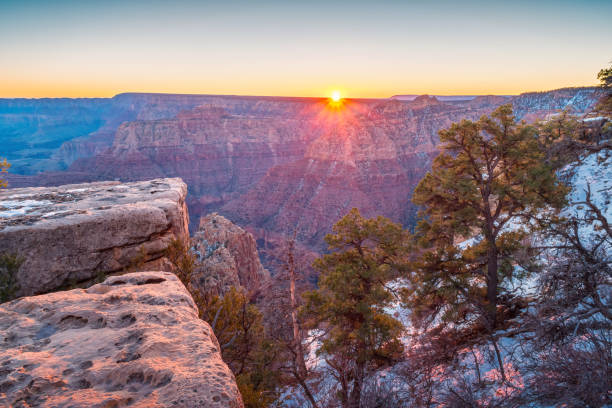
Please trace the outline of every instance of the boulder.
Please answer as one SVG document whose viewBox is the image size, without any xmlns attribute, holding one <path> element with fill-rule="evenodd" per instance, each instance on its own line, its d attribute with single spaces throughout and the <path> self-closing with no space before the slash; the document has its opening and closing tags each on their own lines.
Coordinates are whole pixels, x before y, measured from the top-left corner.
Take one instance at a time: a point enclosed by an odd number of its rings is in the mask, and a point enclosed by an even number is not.
<svg viewBox="0 0 612 408">
<path fill-rule="evenodd" d="M 8 189 L 0 191 L 0 254 L 14 255 L 24 260 L 17 275 L 18 285 L 17 296 L 38 294 L 112 274 L 139 268 L 160 269 L 164 264 L 165 249 L 173 239 L 188 240 L 188 214 L 185 203 L 187 188 L 181 179 L 173 178 L 130 183 L 106 182 L 68 185 L 57 187 Z"/>
<path fill-rule="evenodd" d="M 22 298 L 0 305 L 0 406 L 23 407 L 180 407 L 241 408 L 243 404 L 233 374 L 222 360 L 218 342 L 209 324 L 199 319 L 195 303 L 181 282 L 170 272 L 140 272 L 110 277 L 102 283 L 91 287 Z"/>
</svg>

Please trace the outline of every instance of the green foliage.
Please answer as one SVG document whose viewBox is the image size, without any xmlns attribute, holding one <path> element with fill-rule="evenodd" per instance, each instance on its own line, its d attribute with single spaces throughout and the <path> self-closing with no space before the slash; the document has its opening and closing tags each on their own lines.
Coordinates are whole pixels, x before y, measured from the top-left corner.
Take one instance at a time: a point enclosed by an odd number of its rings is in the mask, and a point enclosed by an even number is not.
<svg viewBox="0 0 612 408">
<path fill-rule="evenodd" d="M 16 293 L 20 287 L 17 280 L 17 276 L 19 269 L 23 262 L 23 259 L 13 254 L 2 254 L 0 257 L 0 303 L 6 302 L 15 298 Z"/>
<path fill-rule="evenodd" d="M 167 247 L 165 255 L 174 267 L 174 272 L 181 281 L 188 289 L 191 293 L 194 289 L 191 286 L 191 279 L 195 266 L 196 261 L 195 256 L 190 250 L 188 245 L 179 239 L 173 239 Z"/>
<path fill-rule="evenodd" d="M 254 408 L 266 406 L 277 397 L 275 390 L 279 380 L 278 375 L 273 369 L 275 351 L 272 343 L 266 337 L 263 324 L 263 316 L 257 307 L 250 303 L 244 291 L 233 287 L 222 297 L 214 296 L 207 305 L 202 318 L 210 323 L 221 346 L 223 359 L 228 365 L 236 377 L 245 402 L 245 406 Z"/>
<path fill-rule="evenodd" d="M 579 137 L 581 133 L 582 124 L 577 118 L 571 115 L 566 111 L 564 111 L 550 120 L 540 122 L 535 125 L 537 129 L 538 139 L 541 145 L 541 149 L 545 155 L 545 161 L 554 169 L 558 169 L 573 161 L 577 160 L 582 151 L 576 148 L 581 141 Z"/>
<path fill-rule="evenodd" d="M 0 161 L 0 174 L 7 173 L 11 165 L 9 164 L 5 158 Z M 0 188 L 6 188 L 7 186 L 7 182 L 4 180 L 0 178 Z"/>
<path fill-rule="evenodd" d="M 333 233 L 325 238 L 332 252 L 316 260 L 313 266 L 320 272 L 319 289 L 304 294 L 305 302 L 303 313 L 310 318 L 310 325 L 322 330 L 320 354 L 324 355 L 329 363 L 346 381 L 341 383 L 343 391 L 340 398 L 345 406 L 353 406 L 358 401 L 362 382 L 369 371 L 393 362 L 403 350 L 399 338 L 403 329 L 402 324 L 384 310 L 394 299 L 393 291 L 388 286 L 389 281 L 399 275 L 405 264 L 407 249 L 405 245 L 405 233 L 400 226 L 383 217 L 364 219 L 356 208 L 334 225 Z"/>
<path fill-rule="evenodd" d="M 604 95 L 597 106 L 597 110 L 601 112 L 606 113 L 609 115 L 612 111 L 612 64 L 610 67 L 601 69 L 598 74 L 597 77 L 602 87 L 607 90 L 606 96 Z"/>
<path fill-rule="evenodd" d="M 412 201 L 423 208 L 416 235 L 424 251 L 414 265 L 413 290 L 406 293 L 406 302 L 414 312 L 415 322 L 430 323 L 439 318 L 456 323 L 477 323 L 489 330 L 495 328 L 499 318 L 500 294 L 507 300 L 506 286 L 516 275 L 517 256 L 531 230 L 529 220 L 543 209 L 558 209 L 564 205 L 567 189 L 558 182 L 534 127 L 515 123 L 510 104 L 499 107 L 490 117 L 483 117 L 477 122 L 464 120 L 440 132 L 441 154 L 435 159 L 431 170 L 418 185 Z M 458 241 L 473 239 L 469 245 L 460 247 Z M 514 223 L 516 228 L 506 228 Z"/>
<path fill-rule="evenodd" d="M 601 86 L 605 88 L 609 88 L 612 87 L 612 66 L 609 66 L 611 67 L 601 69 L 598 73 L 597 77 L 600 82 Z"/>
</svg>

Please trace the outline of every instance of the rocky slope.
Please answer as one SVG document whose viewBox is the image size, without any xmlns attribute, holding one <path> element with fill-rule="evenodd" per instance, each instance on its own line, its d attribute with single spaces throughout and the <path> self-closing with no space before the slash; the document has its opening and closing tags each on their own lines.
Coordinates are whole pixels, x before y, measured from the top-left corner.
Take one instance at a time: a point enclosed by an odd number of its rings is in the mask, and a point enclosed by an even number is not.
<svg viewBox="0 0 612 408">
<path fill-rule="evenodd" d="M 18 295 L 31 295 L 49 291 L 78 282 L 90 280 L 106 274 L 120 272 L 133 267 L 164 267 L 164 251 L 173 239 L 188 240 L 188 215 L 185 201 L 187 186 L 179 179 L 158 179 L 149 181 L 123 184 L 115 182 L 69 185 L 51 188 L 31 188 L 0 190 L 0 253 L 15 255 L 23 260 L 18 275 Z"/>
<path fill-rule="evenodd" d="M 161 272 L 143 272 L 108 278 L 105 282 L 88 288 L 24 298 L 0 305 L 0 405 L 15 407 L 182 407 L 241 408 L 243 404 L 233 375 L 221 358 L 218 342 L 209 325 L 198 318 L 197 309 L 185 288 L 173 274 Z"/>
<path fill-rule="evenodd" d="M 254 293 L 270 277 L 268 272 L 261 264 L 255 240 L 251 234 L 214 212 L 200 219 L 199 227 L 192 239 L 193 248 L 197 256 L 197 261 L 192 278 L 192 284 L 204 292 L 222 294 L 228 291 L 232 286 L 245 288 L 249 292 Z"/>
</svg>

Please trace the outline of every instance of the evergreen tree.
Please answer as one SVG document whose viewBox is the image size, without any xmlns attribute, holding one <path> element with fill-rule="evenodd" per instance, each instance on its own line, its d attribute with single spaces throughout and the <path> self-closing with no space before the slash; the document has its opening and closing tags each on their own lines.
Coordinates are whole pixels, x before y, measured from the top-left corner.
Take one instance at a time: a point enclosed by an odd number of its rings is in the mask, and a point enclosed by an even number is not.
<svg viewBox="0 0 612 408">
<path fill-rule="evenodd" d="M 602 87 L 607 88 L 611 88 L 612 86 L 612 66 L 609 66 L 611 67 L 601 69 L 598 73 L 597 77 L 600 81 Z"/>
<path fill-rule="evenodd" d="M 280 381 L 278 374 L 275 370 L 277 353 L 273 340 L 269 339 L 263 325 L 263 316 L 258 307 L 251 302 L 244 289 L 233 287 L 222 296 L 216 294 L 203 292 L 192 285 L 192 274 L 197 261 L 189 246 L 179 240 L 172 240 L 166 251 L 166 255 L 174 267 L 174 272 L 190 292 L 199 312 L 199 317 L 209 323 L 219 343 L 223 359 L 234 374 L 246 408 L 263 408 L 269 406 L 278 396 L 277 391 Z"/>
<path fill-rule="evenodd" d="M 8 163 L 6 159 L 2 159 L 0 162 L 0 175 L 7 172 L 11 165 Z M 7 182 L 4 180 L 0 178 L 0 188 L 6 188 L 7 186 Z"/>
<path fill-rule="evenodd" d="M 417 227 L 417 236 L 424 250 L 414 265 L 415 270 L 413 288 L 406 298 L 418 320 L 429 322 L 452 322 L 458 324 L 478 325 L 490 333 L 498 326 L 505 309 L 498 310 L 498 306 L 511 306 L 513 293 L 507 287 L 526 270 L 516 267 L 519 252 L 523 249 L 523 240 L 530 234 L 530 218 L 545 208 L 557 209 L 563 205 L 566 189 L 558 182 L 552 169 L 548 164 L 534 127 L 516 123 L 510 105 L 503 105 L 488 116 L 474 122 L 465 120 L 440 132 L 441 154 L 435 159 L 431 170 L 418 185 L 413 196 L 413 202 L 424 208 L 420 215 L 424 218 Z"/>
<path fill-rule="evenodd" d="M 610 67 L 601 69 L 596 77 L 599 79 L 601 87 L 607 92 L 605 94 L 600 101 L 597 108 L 601 112 L 609 114 L 612 112 L 612 64 Z"/>
<path fill-rule="evenodd" d="M 399 338 L 403 328 L 401 323 L 388 314 L 385 309 L 394 299 L 393 291 L 388 285 L 391 279 L 396 277 L 404 262 L 405 246 L 405 234 L 400 225 L 394 223 L 383 217 L 364 219 L 356 208 L 334 225 L 334 234 L 325 236 L 331 252 L 318 259 L 313 266 L 320 272 L 319 289 L 305 294 L 305 313 L 313 318 L 314 326 L 321 331 L 321 346 L 318 352 L 327 362 L 340 386 L 339 398 L 343 407 L 359 407 L 364 379 L 372 370 L 390 363 L 401 353 L 402 347 Z"/>
</svg>

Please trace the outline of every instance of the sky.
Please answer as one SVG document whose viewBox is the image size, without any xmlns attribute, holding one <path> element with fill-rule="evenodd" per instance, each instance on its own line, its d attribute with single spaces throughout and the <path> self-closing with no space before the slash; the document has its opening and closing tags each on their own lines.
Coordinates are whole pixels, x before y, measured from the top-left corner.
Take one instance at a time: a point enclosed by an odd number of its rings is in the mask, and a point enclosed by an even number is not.
<svg viewBox="0 0 612 408">
<path fill-rule="evenodd" d="M 0 97 L 108 97 L 123 92 L 152 92 L 292 96 L 329 96 L 334 89 L 346 97 L 387 97 L 397 94 L 509 94 L 597 84 L 596 73 L 612 61 L 612 0 L 504 1 L 359 1 L 192 1 L 0 0 Z"/>
</svg>

